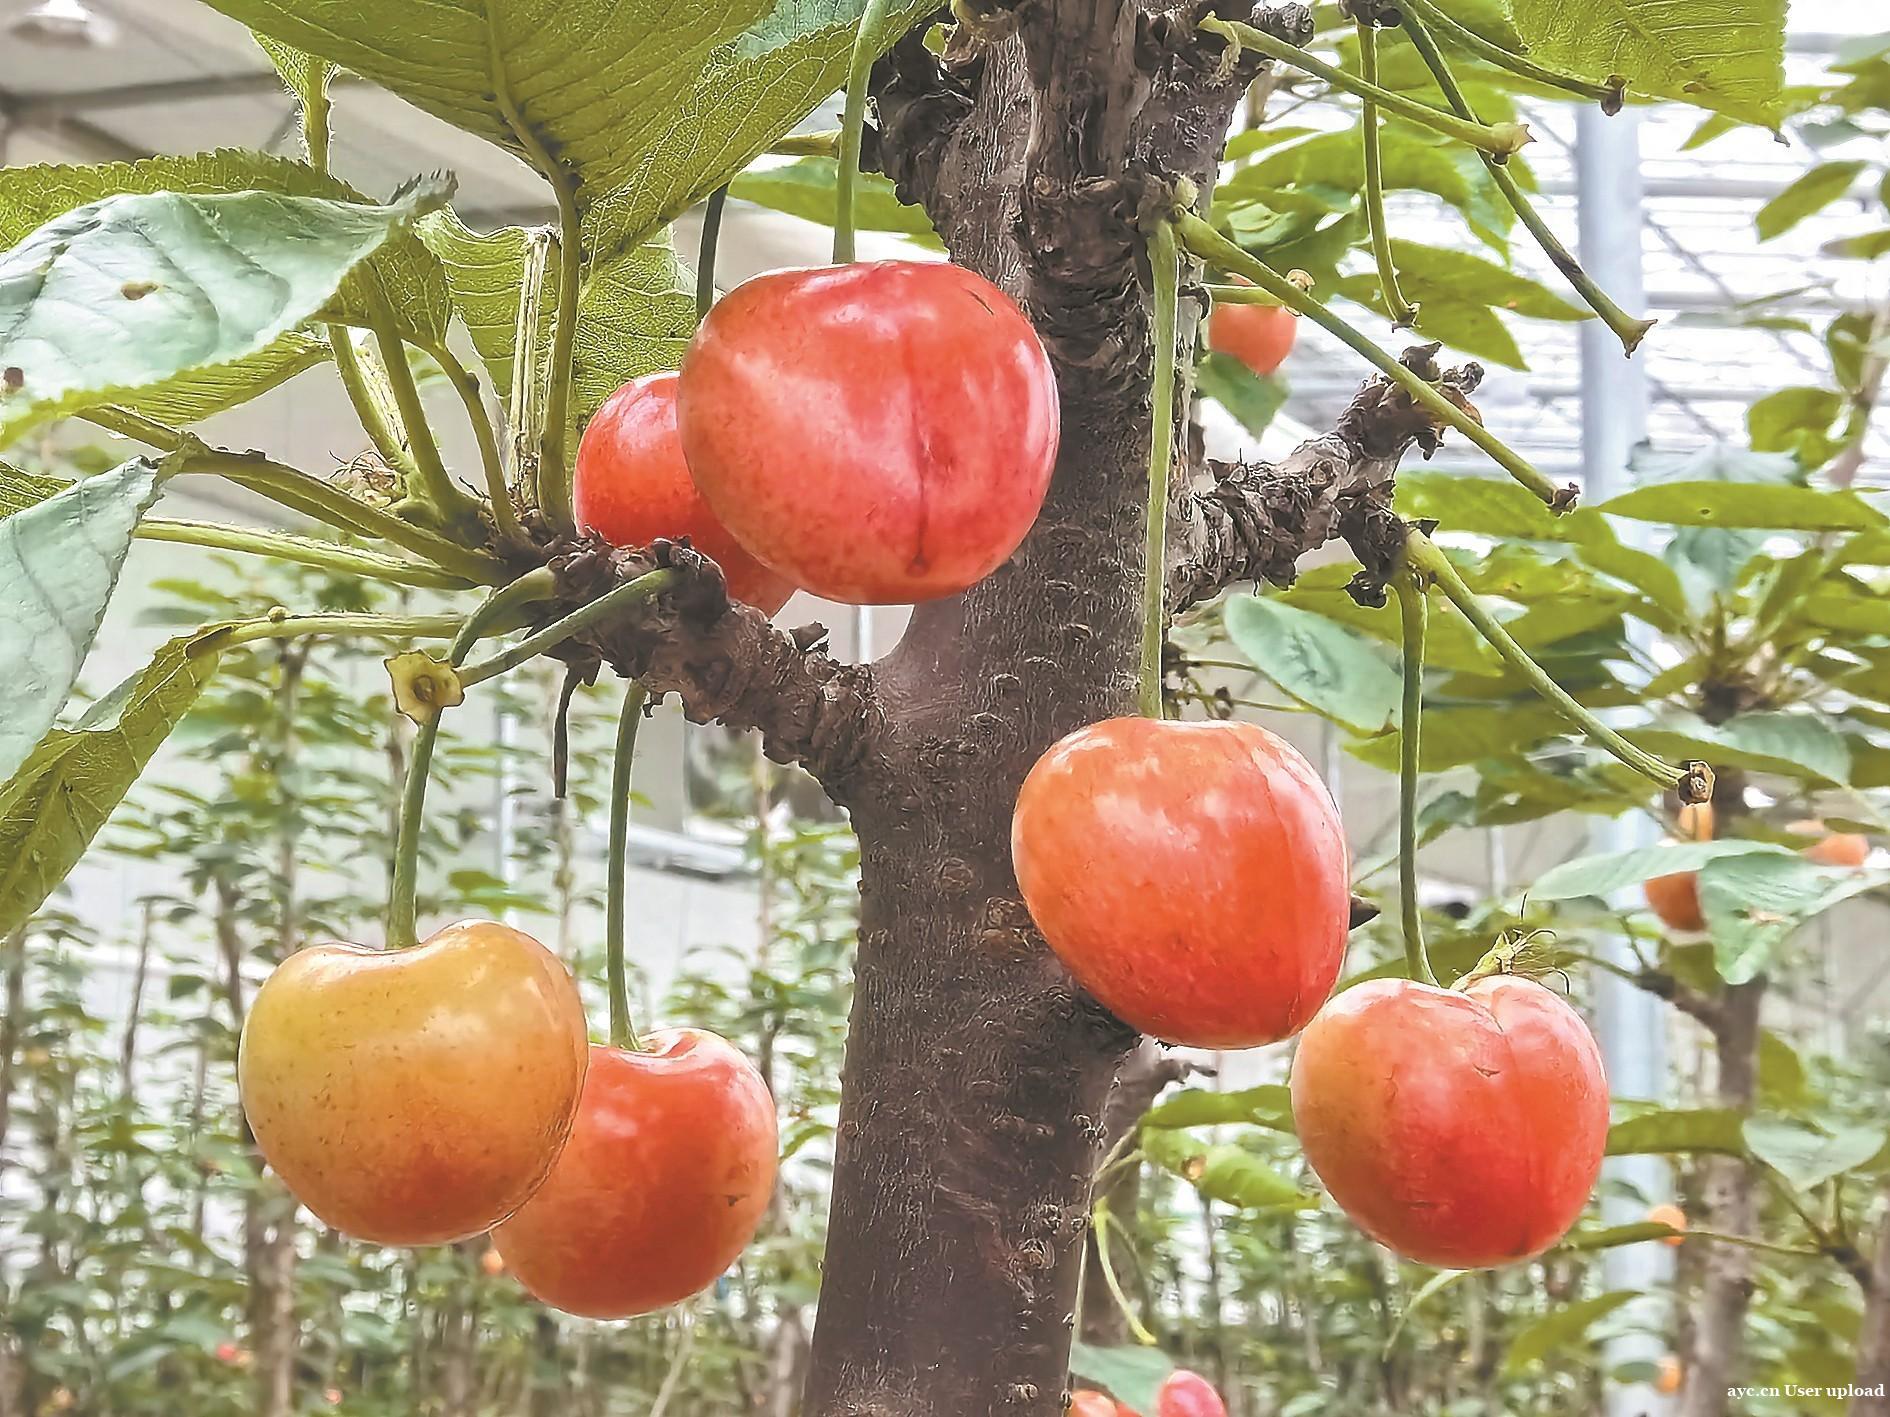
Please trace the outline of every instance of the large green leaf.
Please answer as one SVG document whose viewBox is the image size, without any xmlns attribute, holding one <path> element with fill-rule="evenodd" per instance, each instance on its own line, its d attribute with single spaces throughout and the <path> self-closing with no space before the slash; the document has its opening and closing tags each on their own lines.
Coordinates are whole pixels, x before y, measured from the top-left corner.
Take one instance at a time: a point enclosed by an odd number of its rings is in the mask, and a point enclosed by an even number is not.
<svg viewBox="0 0 1890 1417">
<path fill-rule="evenodd" d="M 1594 509 L 1608 514 L 1671 525 L 1773 530 L 1836 531 L 1868 529 L 1885 525 L 1886 517 L 1854 493 L 1772 484 L 1703 481 L 1666 483 L 1638 488 L 1611 499 Z"/>
<path fill-rule="evenodd" d="M 1229 599 L 1224 615 L 1228 635 L 1241 652 L 1288 695 L 1362 735 L 1383 732 L 1397 716 L 1401 691 L 1400 673 L 1368 638 L 1323 616 L 1268 598 L 1242 595 Z"/>
<path fill-rule="evenodd" d="M 1696 869 L 1722 857 L 1764 852 L 1797 860 L 1784 847 L 1762 842 L 1728 839 L 1709 842 L 1687 842 L 1579 857 L 1551 868 L 1529 885 L 1529 895 L 1532 900 L 1546 901 L 1593 897 L 1604 900 L 1620 890 L 1658 876 Z"/>
<path fill-rule="evenodd" d="M 1210 351 L 1202 357 L 1196 369 L 1195 391 L 1201 396 L 1214 399 L 1254 438 L 1261 437 L 1286 404 L 1291 391 L 1285 377 L 1277 371 L 1268 375 L 1259 375 L 1239 360 L 1225 354 Z"/>
<path fill-rule="evenodd" d="M 1844 196 L 1859 177 L 1867 170 L 1868 164 L 1860 160 L 1825 162 L 1809 170 L 1761 207 L 1754 219 L 1761 242 L 1771 240 Z"/>
<path fill-rule="evenodd" d="M 1879 872 L 1821 869 L 1799 856 L 1758 856 L 1716 861 L 1701 870 L 1699 880 L 1700 903 L 1719 972 L 1729 984 L 1746 983 L 1764 970 L 1778 950 L 1806 921 L 1848 898 L 1883 885 L 1888 877 Z"/>
<path fill-rule="evenodd" d="M 1746 1150 L 1741 1129 L 1743 1114 L 1730 1109 L 1666 1109 L 1641 1112 L 1612 1125 L 1605 1145 L 1608 1156 L 1651 1154 L 1670 1155 L 1698 1153 L 1740 1155 Z"/>
<path fill-rule="evenodd" d="M 201 195 L 161 193 L 120 195 L 71 211 L 40 228 L 0 260 L 0 367 L 8 371 L 0 398 L 0 441 L 50 417 L 141 390 L 157 389 L 176 377 L 256 355 L 322 309 L 348 274 L 423 211 L 444 201 L 448 189 L 430 184 L 384 206 L 256 192 Z"/>
<path fill-rule="evenodd" d="M 97 703 L 70 728 L 56 728 L 46 734 L 0 793 L 0 935 L 12 931 L 32 914 L 73 867 L 166 736 L 192 704 L 216 667 L 214 629 L 174 639 L 161 649 L 152 663 Z"/>
<path fill-rule="evenodd" d="M 1600 80 L 1621 75 L 1635 91 L 1681 100 L 1752 122 L 1775 127 L 1781 116 L 1786 0 L 1511 0 L 1514 24 L 1537 60 Z"/>
<path fill-rule="evenodd" d="M 0 521 L 43 502 L 65 490 L 71 485 L 67 480 L 30 474 L 0 459 Z"/>
<path fill-rule="evenodd" d="M 1631 741 L 1656 753 L 1839 785 L 1849 782 L 1850 756 L 1847 742 L 1828 718 L 1810 713 L 1778 712 L 1744 713 L 1715 726 L 1691 715 L 1669 714 L 1657 727 L 1623 730 Z"/>
<path fill-rule="evenodd" d="M 1157 1348 L 1141 1346 L 1096 1346 L 1078 1341 L 1072 1346 L 1070 1368 L 1072 1375 L 1086 1379 L 1106 1390 L 1120 1403 L 1138 1412 L 1154 1413 L 1157 1409 L 1159 1388 L 1175 1367 L 1174 1361 Z"/>
<path fill-rule="evenodd" d="M 1249 1151 L 1231 1144 L 1199 1145 L 1183 1131 L 1157 1130 L 1144 1134 L 1143 1149 L 1152 1161 L 1192 1184 L 1201 1194 L 1243 1210 L 1300 1210 L 1315 1207 L 1318 1201 Z"/>
<path fill-rule="evenodd" d="M 0 781 L 12 776 L 55 722 L 97 632 L 137 526 L 159 492 L 160 470 L 154 462 L 141 458 L 69 486 L 45 500 L 0 520 L 0 600 L 10 608 L 0 623 Z"/>
<path fill-rule="evenodd" d="M 1290 1092 L 1285 1084 L 1265 1084 L 1248 1089 L 1226 1092 L 1197 1088 L 1186 1089 L 1163 1100 L 1144 1114 L 1142 1126 L 1154 1129 L 1179 1129 L 1210 1125 L 1246 1124 L 1289 1133 L 1294 1131 Z"/>
<path fill-rule="evenodd" d="M 782 165 L 753 168 L 736 176 L 729 185 L 729 196 L 831 227 L 836 214 L 837 161 L 833 158 L 813 157 Z M 942 244 L 923 209 L 899 201 L 891 183 L 879 173 L 861 172 L 854 193 L 854 216 L 856 229 L 905 235 L 934 250 Z"/>
<path fill-rule="evenodd" d="M 1622 1290 L 1572 1302 L 1557 1308 L 1523 1328 L 1511 1342 L 1505 1361 L 1505 1372 L 1513 1376 L 1525 1371 L 1529 1366 L 1573 1345 L 1585 1343 L 1588 1330 L 1595 1323 L 1638 1297 L 1640 1291 Z"/>
<path fill-rule="evenodd" d="M 1825 1130 L 1797 1118 L 1750 1117 L 1744 1122 L 1743 1135 L 1752 1155 L 1787 1179 L 1797 1190 L 1812 1191 L 1830 1179 L 1860 1168 L 1876 1158 L 1890 1138 L 1882 1127 L 1848 1126 Z"/>
</svg>

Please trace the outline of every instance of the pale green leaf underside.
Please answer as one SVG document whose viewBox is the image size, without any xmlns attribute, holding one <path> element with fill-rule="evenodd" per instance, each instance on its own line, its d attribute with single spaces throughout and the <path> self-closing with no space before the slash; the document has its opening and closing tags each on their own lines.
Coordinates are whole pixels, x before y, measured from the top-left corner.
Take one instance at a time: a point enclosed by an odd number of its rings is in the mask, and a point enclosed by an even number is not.
<svg viewBox="0 0 1890 1417">
<path fill-rule="evenodd" d="M 1534 59 L 1598 79 L 1621 75 L 1635 91 L 1688 102 L 1751 122 L 1775 127 L 1781 116 L 1786 0 L 1512 0 L 1514 20 Z"/>
<path fill-rule="evenodd" d="M 155 463 L 139 458 L 79 483 L 0 521 L 0 600 L 9 610 L 0 620 L 0 780 L 12 776 L 55 722 L 97 632 L 139 521 L 158 494 L 159 473 Z M 7 498 L 13 502 L 35 489 L 9 476 Z"/>
<path fill-rule="evenodd" d="M 31 751 L 20 771 L 0 791 L 0 934 L 12 931 L 37 909 L 71 870 L 161 743 L 198 696 L 215 669 L 218 655 L 204 643 L 211 630 L 169 641 L 148 666 L 96 704 L 73 727 L 52 729 Z"/>
<path fill-rule="evenodd" d="M 316 314 L 335 294 L 344 277 L 445 191 L 437 188 L 387 207 L 263 192 L 193 195 L 165 192 L 116 196 L 71 211 L 40 228 L 0 260 L 0 367 L 8 370 L 7 388 L 0 396 L 0 441 L 50 417 L 165 384 L 176 376 L 254 356 Z"/>
</svg>

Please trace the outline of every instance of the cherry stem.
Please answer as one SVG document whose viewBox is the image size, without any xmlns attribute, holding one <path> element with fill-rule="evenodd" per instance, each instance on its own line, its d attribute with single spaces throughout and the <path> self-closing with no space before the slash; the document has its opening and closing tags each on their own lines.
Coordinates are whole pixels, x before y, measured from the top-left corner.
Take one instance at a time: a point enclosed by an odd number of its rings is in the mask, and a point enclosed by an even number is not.
<svg viewBox="0 0 1890 1417">
<path fill-rule="evenodd" d="M 1630 356 L 1656 322 L 1651 319 L 1637 319 L 1623 310 L 1587 272 L 1551 229 L 1520 188 L 1507 166 L 1480 152 L 1486 169 L 1497 187 L 1542 250 L 1582 298 L 1620 340 Z M 1438 46 L 1419 16 L 1419 8 L 1404 8 L 1404 32 L 1425 63 L 1448 103 L 1459 116 L 1474 120 L 1475 113 Z M 1454 22 L 1427 7 L 1419 7 L 1442 23 L 1439 28 L 1454 33 Z"/>
<path fill-rule="evenodd" d="M 1140 671 L 1140 713 L 1156 720 L 1163 716 L 1162 654 L 1167 628 L 1165 600 L 1166 523 L 1174 434 L 1175 341 L 1180 261 L 1175 225 L 1161 218 L 1149 233 L 1149 253 L 1154 289 L 1153 329 L 1152 410 L 1146 526 L 1142 653 Z"/>
<path fill-rule="evenodd" d="M 416 917 L 418 857 L 430 765 L 443 713 L 437 711 L 419 725 L 412 746 L 401 800 L 386 932 L 389 949 L 407 948 L 417 943 Z M 556 587 L 550 569 L 538 567 L 495 591 L 462 622 L 449 650 L 449 663 L 457 668 L 493 622 L 523 604 L 550 598 Z"/>
<path fill-rule="evenodd" d="M 607 953 L 606 960 L 611 1046 L 635 1051 L 642 1047 L 633 1027 L 629 1002 L 625 955 L 627 854 L 635 747 L 649 693 L 640 680 L 630 683 L 620 718 L 613 769 L 607 869 L 606 926 Z"/>
<path fill-rule="evenodd" d="M 524 664 L 538 655 L 634 604 L 647 600 L 674 584 L 677 576 L 675 570 L 664 569 L 650 572 L 623 584 L 550 625 L 525 638 L 507 650 L 467 667 L 459 676 L 461 686 L 468 688 Z"/>
<path fill-rule="evenodd" d="M 836 201 L 833 248 L 833 264 L 848 264 L 856 259 L 854 196 L 858 176 L 871 66 L 877 54 L 878 41 L 890 7 L 890 0 L 867 0 L 855 37 L 848 71 L 836 177 Z"/>
<path fill-rule="evenodd" d="M 1395 590 L 1399 600 L 1403 632 L 1402 703 L 1400 758 L 1399 850 L 1401 920 L 1407 972 L 1412 979 L 1435 987 L 1439 982 L 1430 963 L 1423 936 L 1417 884 L 1417 811 L 1423 671 L 1427 630 L 1427 594 L 1408 569 L 1395 577 Z"/>
<path fill-rule="evenodd" d="M 1424 535 L 1414 529 L 1408 532 L 1405 554 L 1407 567 L 1430 578 L 1513 670 L 1592 741 L 1628 767 L 1666 788 L 1679 790 L 1685 802 L 1705 801 L 1711 794 L 1712 774 L 1703 763 L 1671 764 L 1633 744 L 1601 722 L 1562 688 L 1507 632 L 1471 590 L 1442 551 Z"/>
<path fill-rule="evenodd" d="M 1373 365 L 1443 425 L 1458 431 L 1558 514 L 1574 505 L 1570 492 L 1558 488 L 1532 464 L 1484 428 L 1479 420 L 1450 401 L 1431 383 L 1387 353 L 1319 301 L 1214 229 L 1193 212 L 1180 208 L 1174 213 L 1182 242 L 1189 251 L 1231 273 L 1243 276 L 1284 306 L 1320 325 Z"/>
<path fill-rule="evenodd" d="M 1384 298 L 1395 330 L 1414 326 L 1419 311 L 1403 296 L 1394 266 L 1385 214 L 1379 107 L 1369 98 L 1362 105 L 1361 123 L 1365 184 L 1365 206 L 1370 236 Z M 1357 22 L 1361 74 L 1367 85 L 1378 85 L 1377 27 L 1363 18 Z"/>
<path fill-rule="evenodd" d="M 728 185 L 724 184 L 711 194 L 706 203 L 698 253 L 696 296 L 696 312 L 698 321 L 706 318 L 716 300 L 715 271 L 720 229 L 729 191 Z"/>
<path fill-rule="evenodd" d="M 1096 1254 L 1106 1287 L 1132 1334 L 1140 1344 L 1155 1346 L 1158 1341 L 1142 1322 L 1129 1301 L 1115 1272 L 1109 1250 L 1109 1228 L 1116 1223 L 1106 1200 L 1098 1199 L 1094 1205 L 1092 1216 L 1092 1228 L 1096 1241 Z"/>
</svg>

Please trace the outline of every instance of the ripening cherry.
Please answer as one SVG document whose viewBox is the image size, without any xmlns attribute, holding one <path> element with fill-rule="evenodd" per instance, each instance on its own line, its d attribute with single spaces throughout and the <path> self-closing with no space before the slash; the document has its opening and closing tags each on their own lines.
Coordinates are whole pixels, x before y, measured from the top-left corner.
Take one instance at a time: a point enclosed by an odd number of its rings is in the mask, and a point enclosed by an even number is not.
<svg viewBox="0 0 1890 1417">
<path fill-rule="evenodd" d="M 1217 302 L 1209 318 L 1208 341 L 1210 349 L 1237 359 L 1257 375 L 1264 377 L 1276 371 L 1294 347 L 1297 329 L 1297 318 L 1283 306 L 1224 302 Z"/>
<path fill-rule="evenodd" d="M 1651 1207 L 1646 1218 L 1649 1223 L 1661 1224 L 1678 1233 L 1662 1238 L 1661 1243 L 1675 1248 L 1684 1243 L 1684 1233 L 1688 1228 L 1688 1218 L 1680 1207 L 1671 1203 L 1663 1203 Z"/>
<path fill-rule="evenodd" d="M 1157 1417 L 1227 1417 L 1227 1410 L 1219 1394 L 1207 1380 L 1198 1374 L 1185 1369 L 1177 1369 L 1166 1378 L 1158 1391 Z"/>
<path fill-rule="evenodd" d="M 1643 885 L 1648 905 L 1663 923 L 1671 930 L 1696 932 L 1706 928 L 1696 870 L 1648 878 Z"/>
<path fill-rule="evenodd" d="M 301 1203 L 329 1225 L 359 1239 L 397 1246 L 437 1245 L 483 1233 L 526 1201 L 549 1171 L 571 1129 L 587 1064 L 586 1022 L 575 982 L 558 959 L 531 937 L 497 922 L 471 921 L 451 925 L 410 949 L 378 951 L 347 943 L 302 949 L 277 968 L 258 993 L 242 1033 L 237 1070 L 242 1103 L 263 1154 Z"/>
<path fill-rule="evenodd" d="M 1804 857 L 1816 864 L 1833 867 L 1855 869 L 1864 866 L 1869 856 L 1870 848 L 1868 838 L 1857 833 L 1827 833 L 1821 821 L 1808 820 L 1792 823 L 1790 831 L 1809 835 L 1818 834 L 1820 839 L 1802 850 Z"/>
<path fill-rule="evenodd" d="M 576 455 L 573 489 L 574 514 L 579 528 L 597 531 L 616 546 L 645 547 L 658 538 L 689 538 L 690 544 L 716 561 L 724 573 L 731 596 L 772 615 L 788 601 L 795 587 L 749 555 L 710 510 L 691 477 L 677 428 L 677 374 L 663 371 L 625 384 L 605 402 L 586 427 Z"/>
<path fill-rule="evenodd" d="M 1609 1121 L 1608 1091 L 1599 1050 L 1586 1024 L 1558 994 L 1520 975 L 1495 975 L 1457 992 L 1398 978 L 1374 980 L 1337 995 L 1300 1038 L 1291 1078 L 1293 1113 L 1306 1159 L 1337 1203 L 1366 1234 L 1408 1259 L 1451 1270 L 1492 1267 L 1531 1258 L 1558 1242 L 1579 1216 L 1599 1176 Z"/>
<path fill-rule="evenodd" d="M 1032 768 L 1019 794 L 1012 830 L 1012 856 L 1022 896 L 1047 943 L 1080 985 L 1128 1024 L 1165 1042 L 1233 1050 L 1278 1041 L 1302 1027 L 1328 995 L 1342 965 L 1349 925 L 1348 861 L 1343 833 L 1332 798 L 1312 767 L 1291 745 L 1257 725 L 1234 722 L 1176 722 L 1126 716 L 1089 726 L 1056 743 Z"/>
<path fill-rule="evenodd" d="M 577 1316 L 623 1319 L 674 1304 L 711 1285 L 745 1248 L 769 1205 L 776 1176 L 778 1137 L 774 1103 L 760 1074 L 737 1050 L 718 1036 L 690 1028 L 651 1033 L 640 1050 L 594 1047 L 578 1116 L 567 1146 L 537 1194 L 493 1233 L 494 1244 L 520 1283 L 539 1300 Z"/>
<path fill-rule="evenodd" d="M 946 263 L 893 261 L 775 272 L 749 280 L 717 302 L 700 327 L 683 361 L 679 397 L 680 438 L 695 482 L 710 506 L 750 554 L 793 583 L 831 600 L 857 604 L 910 603 L 956 594 L 985 577 L 1011 556 L 1038 516 L 1057 459 L 1059 412 L 1055 379 L 1046 351 L 1028 320 L 1004 292 L 971 271 Z"/>
<path fill-rule="evenodd" d="M 1082 1389 L 1073 1392 L 1067 1417 L 1135 1417 L 1128 1409 L 1120 1407 L 1113 1399 L 1098 1390 Z"/>
</svg>

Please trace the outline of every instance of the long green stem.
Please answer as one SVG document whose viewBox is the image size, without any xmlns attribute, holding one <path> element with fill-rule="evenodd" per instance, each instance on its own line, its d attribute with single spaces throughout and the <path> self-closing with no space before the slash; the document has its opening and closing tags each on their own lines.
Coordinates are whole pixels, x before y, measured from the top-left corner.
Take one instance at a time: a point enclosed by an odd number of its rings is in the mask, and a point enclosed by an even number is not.
<svg viewBox="0 0 1890 1417">
<path fill-rule="evenodd" d="M 1401 919 L 1408 977 L 1433 986 L 1438 984 L 1423 938 L 1417 883 L 1417 814 L 1423 674 L 1427 627 L 1427 604 L 1425 591 L 1408 572 L 1400 572 L 1394 583 L 1400 606 L 1403 636 L 1399 822 L 1399 854 Z"/>
<path fill-rule="evenodd" d="M 1334 87 L 1371 101 L 1393 113 L 1502 159 L 1532 141 L 1527 126 L 1516 123 L 1483 124 L 1438 110 L 1407 95 L 1367 83 L 1313 56 L 1307 51 L 1249 25 L 1210 16 L 1199 21 L 1199 29 L 1217 35 L 1231 45 L 1257 52 L 1320 78 Z"/>
<path fill-rule="evenodd" d="M 449 638 L 464 624 L 462 616 L 443 614 L 403 616 L 337 613 L 331 614 L 279 615 L 233 625 L 224 631 L 206 637 L 201 643 L 203 651 L 226 649 L 266 640 L 334 636 L 395 639 L 416 638 Z"/>
<path fill-rule="evenodd" d="M 438 445 L 409 362 L 407 349 L 390 309 L 377 300 L 372 317 L 372 329 L 406 433 L 406 441 L 416 465 L 418 498 L 447 526 L 465 522 L 472 503 L 451 478 Z M 408 492 L 417 490 L 411 483 Z"/>
<path fill-rule="evenodd" d="M 1115 1272 L 1109 1249 L 1109 1229 L 1115 1222 L 1106 1201 L 1098 1199 L 1095 1204 L 1092 1215 L 1092 1231 L 1096 1240 L 1096 1255 L 1107 1288 L 1131 1332 L 1140 1344 L 1154 1346 L 1158 1341 L 1142 1322 L 1127 1297 Z"/>
<path fill-rule="evenodd" d="M 1710 787 L 1710 773 L 1701 763 L 1671 764 L 1640 748 L 1600 722 L 1547 674 L 1490 614 L 1439 548 L 1415 529 L 1408 534 L 1406 553 L 1408 566 L 1430 577 L 1512 669 L 1595 743 L 1625 765 L 1667 788 L 1679 788 L 1688 800 L 1703 800 Z"/>
<path fill-rule="evenodd" d="M 333 66 L 324 61 L 310 59 L 311 63 L 320 65 L 320 78 L 302 98 L 300 113 L 306 162 L 317 172 L 328 173 L 330 164 L 332 102 L 328 91 L 334 72 Z"/>
<path fill-rule="evenodd" d="M 399 418 L 387 377 L 379 364 L 355 345 L 351 328 L 332 323 L 325 327 L 329 349 L 345 392 L 361 426 L 384 463 L 407 479 L 418 477 L 418 469 L 403 440 L 398 424 Z"/>
<path fill-rule="evenodd" d="M 510 486 L 536 503 L 538 493 L 539 431 L 541 427 L 544 387 L 540 349 L 545 292 L 552 252 L 556 249 L 556 235 L 541 227 L 529 232 L 521 276 L 521 292 L 515 329 L 510 396 L 508 405 L 510 456 Z"/>
<path fill-rule="evenodd" d="M 622 585 L 514 645 L 510 649 L 467 667 L 459 676 L 462 686 L 470 687 L 517 667 L 553 647 L 631 606 L 651 598 L 672 585 L 676 578 L 675 570 L 665 569 L 650 572 Z"/>
<path fill-rule="evenodd" d="M 1146 718 L 1162 718 L 1162 652 L 1166 637 L 1166 524 L 1174 431 L 1174 379 L 1177 354 L 1175 341 L 1180 257 L 1173 223 L 1158 219 L 1148 238 L 1154 289 L 1152 413 L 1147 495 L 1142 650 L 1140 673 L 1140 711 Z"/>
<path fill-rule="evenodd" d="M 836 205 L 832 251 L 834 264 L 848 264 L 856 258 L 854 194 L 857 183 L 870 72 L 887 12 L 890 8 L 890 0 L 867 0 L 853 43 L 846 87 L 836 182 Z"/>
<path fill-rule="evenodd" d="M 478 447 L 494 526 L 502 545 L 522 538 L 522 531 L 507 489 L 503 465 L 494 429 L 483 400 L 479 381 L 444 342 L 429 341 L 421 347 L 440 364 L 461 400 Z"/>
<path fill-rule="evenodd" d="M 1572 489 L 1559 489 L 1535 467 L 1444 396 L 1433 385 L 1384 351 L 1318 301 L 1225 237 L 1194 214 L 1181 209 L 1175 214 L 1182 243 L 1193 253 L 1230 272 L 1245 277 L 1279 303 L 1324 327 L 1404 390 L 1441 423 L 1460 432 L 1514 478 L 1558 512 L 1573 506 Z"/>
<path fill-rule="evenodd" d="M 370 552 L 294 535 L 182 519 L 146 518 L 135 532 L 138 539 L 258 555 L 401 585 L 452 590 L 469 588 L 474 582 L 425 563 Z"/>
<path fill-rule="evenodd" d="M 634 1050 L 641 1046 L 633 1027 L 629 1004 L 626 962 L 626 886 L 628 838 L 635 748 L 648 692 L 640 682 L 630 684 L 621 715 L 614 760 L 607 868 L 606 927 L 610 1038 L 613 1047 Z"/>
<path fill-rule="evenodd" d="M 1400 7 L 1408 17 L 1415 13 L 1477 57 L 1517 75 L 1556 89 L 1598 101 L 1608 113 L 1618 112 L 1624 98 L 1625 80 L 1618 80 L 1609 84 L 1597 84 L 1568 73 L 1551 69 L 1491 42 L 1459 22 L 1430 0 L 1401 0 Z"/>
<path fill-rule="evenodd" d="M 1507 167 L 1482 154 L 1486 169 L 1500 192 L 1542 250 L 1582 298 L 1622 342 L 1627 353 L 1632 354 L 1656 322 L 1651 319 L 1637 319 L 1623 310 L 1587 273 L 1572 253 L 1566 248 L 1526 196 Z M 1405 8 L 1403 28 L 1455 112 L 1466 118 L 1475 119 L 1474 110 L 1438 47 L 1413 8 Z"/>
<path fill-rule="evenodd" d="M 417 726 L 401 800 L 387 922 L 388 948 L 407 948 L 417 943 L 416 918 L 418 855 L 430 765 L 443 713 L 436 711 Z M 449 652 L 449 662 L 456 667 L 462 664 L 478 639 L 507 614 L 525 604 L 544 599 L 554 592 L 554 583 L 550 571 L 541 567 L 496 590 L 459 625 Z"/>
<path fill-rule="evenodd" d="M 1403 297 L 1393 260 L 1385 211 L 1379 114 L 1377 103 L 1367 99 L 1362 106 L 1361 122 L 1365 183 L 1365 206 L 1373 251 L 1385 300 L 1395 330 L 1413 326 L 1419 311 Z M 1361 75 L 1367 84 L 1378 85 L 1377 27 L 1365 19 L 1357 22 Z"/>
<path fill-rule="evenodd" d="M 705 209 L 698 253 L 696 297 L 696 310 L 698 322 L 706 318 L 716 299 L 715 271 L 720 231 L 729 191 L 725 183 L 709 196 Z"/>
</svg>

